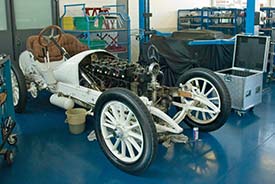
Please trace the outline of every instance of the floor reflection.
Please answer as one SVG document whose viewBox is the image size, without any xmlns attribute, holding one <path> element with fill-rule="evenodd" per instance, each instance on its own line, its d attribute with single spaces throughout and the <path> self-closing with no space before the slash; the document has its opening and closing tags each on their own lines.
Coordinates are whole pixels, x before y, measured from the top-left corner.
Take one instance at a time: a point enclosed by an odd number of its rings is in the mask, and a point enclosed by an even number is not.
<svg viewBox="0 0 275 184">
<path fill-rule="evenodd" d="M 156 162 L 158 164 L 152 166 L 154 169 L 155 174 L 161 177 L 167 182 L 171 182 L 175 180 L 176 177 L 178 181 L 179 180 L 184 181 L 201 182 L 205 181 L 210 182 L 215 180 L 226 172 L 227 168 L 227 158 L 225 153 L 222 147 L 219 143 L 214 137 L 209 134 L 202 134 L 200 140 L 196 142 L 191 141 L 186 144 L 175 144 L 171 145 L 168 149 L 161 147 L 159 156 Z"/>
</svg>

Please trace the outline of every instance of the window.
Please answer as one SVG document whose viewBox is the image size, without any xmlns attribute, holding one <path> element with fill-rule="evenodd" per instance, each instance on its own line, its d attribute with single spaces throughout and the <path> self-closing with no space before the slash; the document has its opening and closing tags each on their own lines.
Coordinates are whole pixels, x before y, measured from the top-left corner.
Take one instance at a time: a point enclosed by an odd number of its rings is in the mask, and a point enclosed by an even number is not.
<svg viewBox="0 0 275 184">
<path fill-rule="evenodd" d="M 52 7 L 51 0 L 34 0 L 36 1 L 30 0 L 14 0 L 15 17 L 17 30 L 34 29 L 38 29 L 43 28 L 52 24 Z"/>
<path fill-rule="evenodd" d="M 6 11 L 6 7 L 5 0 L 0 0 L 0 31 L 7 30 L 7 20 Z"/>
</svg>

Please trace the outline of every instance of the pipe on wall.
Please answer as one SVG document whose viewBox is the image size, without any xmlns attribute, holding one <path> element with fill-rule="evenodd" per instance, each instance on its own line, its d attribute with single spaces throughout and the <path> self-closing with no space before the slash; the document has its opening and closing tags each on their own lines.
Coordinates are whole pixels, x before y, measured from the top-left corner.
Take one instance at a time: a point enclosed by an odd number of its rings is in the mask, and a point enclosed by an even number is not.
<svg viewBox="0 0 275 184">
<path fill-rule="evenodd" d="M 246 34 L 254 34 L 254 21 L 255 9 L 256 1 L 254 0 L 250 0 L 248 1 L 247 2 L 246 20 Z"/>
</svg>

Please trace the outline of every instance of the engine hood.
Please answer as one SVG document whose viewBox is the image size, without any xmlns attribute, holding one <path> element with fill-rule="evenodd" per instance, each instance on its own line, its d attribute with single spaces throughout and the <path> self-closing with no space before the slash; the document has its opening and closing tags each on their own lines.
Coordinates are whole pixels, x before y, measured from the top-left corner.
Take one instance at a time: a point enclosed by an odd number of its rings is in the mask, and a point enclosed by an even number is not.
<svg viewBox="0 0 275 184">
<path fill-rule="evenodd" d="M 79 64 L 85 57 L 94 53 L 100 52 L 104 52 L 110 54 L 110 53 L 104 50 L 103 50 L 97 49 L 99 50 L 90 50 L 82 52 L 72 57 L 59 66 L 56 70 L 53 71 L 55 79 L 59 82 L 67 83 L 68 84 L 79 85 Z"/>
</svg>

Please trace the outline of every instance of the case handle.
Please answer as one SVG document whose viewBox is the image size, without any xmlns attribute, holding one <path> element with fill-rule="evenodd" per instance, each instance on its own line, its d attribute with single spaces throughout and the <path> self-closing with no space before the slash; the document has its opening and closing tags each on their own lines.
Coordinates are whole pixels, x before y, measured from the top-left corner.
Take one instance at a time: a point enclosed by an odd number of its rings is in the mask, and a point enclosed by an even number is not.
<svg viewBox="0 0 275 184">
<path fill-rule="evenodd" d="M 251 96 L 252 93 L 251 90 L 247 90 L 245 94 L 247 98 L 248 97 Z"/>
<path fill-rule="evenodd" d="M 224 77 L 224 81 L 227 82 L 232 82 L 232 76 L 228 74 L 227 73 Z"/>
</svg>

